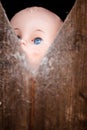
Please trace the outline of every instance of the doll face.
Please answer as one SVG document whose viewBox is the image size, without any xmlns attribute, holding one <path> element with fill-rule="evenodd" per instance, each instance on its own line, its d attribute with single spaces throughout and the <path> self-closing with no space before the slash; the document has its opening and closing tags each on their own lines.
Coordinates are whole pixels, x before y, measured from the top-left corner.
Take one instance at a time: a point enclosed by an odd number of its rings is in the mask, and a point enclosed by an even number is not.
<svg viewBox="0 0 87 130">
<path fill-rule="evenodd" d="M 26 54 L 30 64 L 33 68 L 34 65 L 34 67 L 38 66 L 40 62 L 43 57 L 47 52 L 48 49 L 52 43 L 59 29 L 62 24 L 62 22 L 60 18 L 51 12 L 47 10 L 40 7 L 31 7 L 31 9 L 29 8 L 23 10 L 17 13 L 11 20 L 11 24 L 14 29 L 15 32 L 20 41 L 20 44 L 22 48 Z"/>
</svg>

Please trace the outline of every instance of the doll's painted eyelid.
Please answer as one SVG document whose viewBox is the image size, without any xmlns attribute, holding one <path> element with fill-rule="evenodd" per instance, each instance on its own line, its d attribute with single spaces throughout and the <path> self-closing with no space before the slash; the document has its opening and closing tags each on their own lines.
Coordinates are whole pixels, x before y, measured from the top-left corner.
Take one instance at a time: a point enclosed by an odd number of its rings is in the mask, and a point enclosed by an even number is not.
<svg viewBox="0 0 87 130">
<path fill-rule="evenodd" d="M 33 41 L 35 45 L 37 45 L 41 44 L 41 43 L 43 39 L 39 37 L 36 37 Z"/>
</svg>

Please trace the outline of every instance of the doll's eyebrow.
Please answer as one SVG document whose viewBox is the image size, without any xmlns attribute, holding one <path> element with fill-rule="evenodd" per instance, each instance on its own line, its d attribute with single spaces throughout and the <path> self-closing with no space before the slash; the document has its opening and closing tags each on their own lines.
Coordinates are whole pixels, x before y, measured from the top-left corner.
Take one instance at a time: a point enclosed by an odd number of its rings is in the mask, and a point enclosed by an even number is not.
<svg viewBox="0 0 87 130">
<path fill-rule="evenodd" d="M 44 31 L 40 29 L 38 29 L 34 31 L 37 32 L 38 31 L 39 32 L 43 32 L 44 34 Z"/>
<path fill-rule="evenodd" d="M 19 28 L 14 28 L 14 30 L 19 30 Z"/>
</svg>

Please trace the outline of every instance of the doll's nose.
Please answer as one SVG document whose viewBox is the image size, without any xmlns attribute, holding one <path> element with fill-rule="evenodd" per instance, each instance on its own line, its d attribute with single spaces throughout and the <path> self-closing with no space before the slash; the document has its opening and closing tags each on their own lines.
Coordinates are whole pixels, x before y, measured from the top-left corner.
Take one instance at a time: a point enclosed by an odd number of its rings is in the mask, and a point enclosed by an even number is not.
<svg viewBox="0 0 87 130">
<path fill-rule="evenodd" d="M 28 42 L 27 41 L 22 39 L 21 42 L 21 44 L 26 45 L 27 45 Z"/>
</svg>

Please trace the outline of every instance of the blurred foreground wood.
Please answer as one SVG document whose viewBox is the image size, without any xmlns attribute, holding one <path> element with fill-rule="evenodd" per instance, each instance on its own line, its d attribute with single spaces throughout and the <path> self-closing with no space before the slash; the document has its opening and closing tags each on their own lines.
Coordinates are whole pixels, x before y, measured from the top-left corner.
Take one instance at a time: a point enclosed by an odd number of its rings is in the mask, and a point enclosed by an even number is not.
<svg viewBox="0 0 87 130">
<path fill-rule="evenodd" d="M 77 0 L 69 15 L 67 17 L 62 28 L 61 29 L 54 43 L 50 49 L 48 53 L 44 58 L 42 63 L 37 73 L 31 73 L 28 66 L 27 60 L 19 45 L 16 37 L 10 26 L 9 22 L 1 5 L 0 6 L 0 130 L 87 130 L 87 0 Z"/>
</svg>

